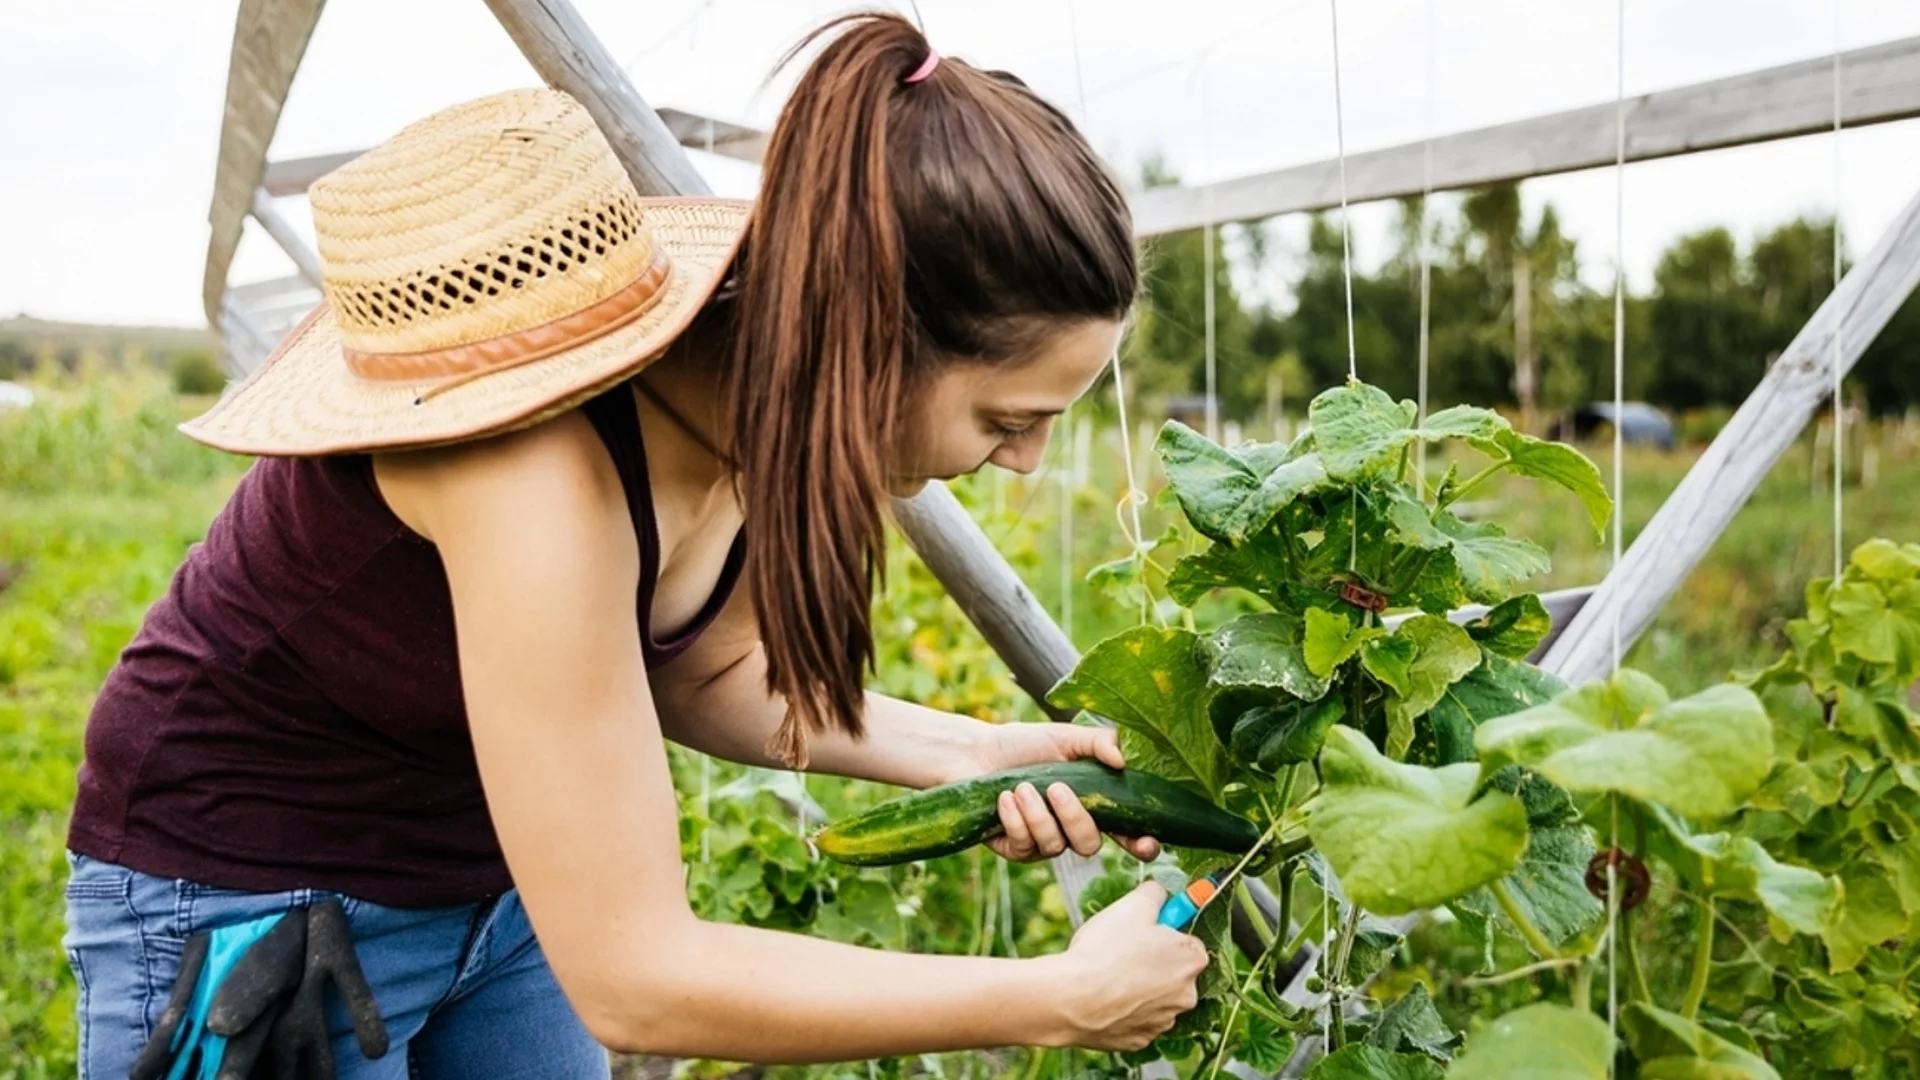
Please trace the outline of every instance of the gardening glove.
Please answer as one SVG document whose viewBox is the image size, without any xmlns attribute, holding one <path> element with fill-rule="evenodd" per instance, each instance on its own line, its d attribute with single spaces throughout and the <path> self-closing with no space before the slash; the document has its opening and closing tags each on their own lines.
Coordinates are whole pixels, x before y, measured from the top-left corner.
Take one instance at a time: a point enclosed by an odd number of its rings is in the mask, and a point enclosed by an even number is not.
<svg viewBox="0 0 1920 1080">
<path fill-rule="evenodd" d="M 129 1071 L 130 1080 L 211 1080 L 225 1055 L 227 1039 L 207 1030 L 207 1015 L 216 993 L 242 958 L 271 936 L 275 940 L 269 948 L 284 949 L 287 938 L 296 933 L 304 939 L 305 920 L 285 913 L 194 934 L 185 942 L 178 975 L 156 1028 Z"/>
<path fill-rule="evenodd" d="M 288 918 L 304 929 L 291 953 L 284 948 L 256 949 L 235 966 L 225 985 L 215 994 L 208 1013 L 208 1030 L 229 1039 L 226 1059 L 214 1080 L 246 1080 L 250 1076 L 275 1080 L 332 1080 L 336 1076 L 324 1000 L 330 983 L 343 1002 L 362 1054 L 370 1060 L 385 1055 L 389 1040 L 372 993 L 357 960 L 342 906 L 338 898 L 329 898 Z"/>
</svg>

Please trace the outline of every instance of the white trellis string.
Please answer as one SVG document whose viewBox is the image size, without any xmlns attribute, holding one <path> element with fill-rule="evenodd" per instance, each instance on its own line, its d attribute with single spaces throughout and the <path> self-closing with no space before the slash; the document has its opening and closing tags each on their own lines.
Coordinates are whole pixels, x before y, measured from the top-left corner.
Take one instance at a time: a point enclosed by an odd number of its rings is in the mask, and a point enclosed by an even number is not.
<svg viewBox="0 0 1920 1080">
<path fill-rule="evenodd" d="M 1357 379 L 1357 367 L 1353 310 L 1353 292 L 1346 162 L 1344 147 L 1344 123 L 1338 26 L 1338 0 L 1329 0 L 1332 34 L 1334 96 L 1336 114 L 1336 134 L 1341 214 L 1342 260 L 1345 297 L 1346 325 L 1350 380 Z"/>
<path fill-rule="evenodd" d="M 1830 343 L 1831 391 L 1834 421 L 1832 467 L 1833 578 L 1837 582 L 1843 572 L 1844 562 L 1843 522 L 1844 416 L 1842 386 L 1842 338 L 1844 327 L 1844 312 L 1836 305 L 1836 320 Z M 1841 281 L 1842 239 L 1840 230 L 1842 94 L 1841 77 L 1841 0 L 1834 0 L 1833 25 L 1832 79 L 1833 102 L 1832 155 L 1834 206 L 1832 225 L 1832 266 L 1833 290 L 1837 294 Z"/>
<path fill-rule="evenodd" d="M 1428 213 L 1432 192 L 1432 150 L 1434 123 L 1434 2 L 1428 0 L 1426 7 L 1426 134 L 1423 145 L 1423 183 L 1418 222 L 1417 245 L 1420 279 L 1420 306 L 1418 340 L 1418 422 L 1423 428 L 1428 412 L 1430 332 L 1431 266 L 1428 235 Z M 1415 440 L 1416 491 L 1424 499 L 1426 468 L 1427 444 L 1424 439 Z"/>
<path fill-rule="evenodd" d="M 1215 264 L 1216 225 L 1212 215 L 1213 185 L 1209 183 L 1202 186 L 1203 218 L 1204 307 L 1205 423 L 1207 438 L 1219 440 L 1217 391 Z M 1203 56 L 1198 74 L 1201 82 L 1200 124 L 1202 133 L 1202 156 L 1210 170 L 1212 166 L 1212 139 L 1210 101 L 1211 78 Z"/>
<path fill-rule="evenodd" d="M 1133 458 L 1132 433 L 1129 425 L 1118 345 L 1110 357 L 1117 406 L 1126 490 L 1121 506 L 1130 511 L 1131 530 L 1128 538 L 1135 554 L 1143 554 L 1146 545 L 1139 507 L 1147 500 L 1138 486 Z M 1084 136 L 1089 121 L 1074 0 L 1065 0 L 1074 65 L 1081 125 Z M 1122 533 L 1128 533 L 1129 520 L 1123 516 L 1120 522 Z M 1147 612 L 1143 605 L 1143 622 Z"/>
<path fill-rule="evenodd" d="M 1624 509 L 1624 440 L 1623 436 L 1625 344 L 1624 209 L 1625 125 L 1624 61 L 1626 0 L 1616 0 L 1616 69 L 1615 250 L 1613 370 L 1613 447 L 1612 476 L 1615 505 L 1612 517 L 1610 573 L 1617 572 L 1622 560 L 1622 520 Z M 1619 1036 L 1617 963 L 1619 910 L 1617 860 L 1614 854 L 1619 848 L 1619 799 L 1610 797 L 1609 852 L 1606 862 L 1607 898 L 1607 1010 L 1609 1030 L 1616 1042 Z M 1613 607 L 1611 626 L 1611 659 L 1616 676 L 1621 664 L 1621 604 Z M 1608 1076 L 1614 1075 L 1613 1057 L 1608 1058 Z"/>
</svg>

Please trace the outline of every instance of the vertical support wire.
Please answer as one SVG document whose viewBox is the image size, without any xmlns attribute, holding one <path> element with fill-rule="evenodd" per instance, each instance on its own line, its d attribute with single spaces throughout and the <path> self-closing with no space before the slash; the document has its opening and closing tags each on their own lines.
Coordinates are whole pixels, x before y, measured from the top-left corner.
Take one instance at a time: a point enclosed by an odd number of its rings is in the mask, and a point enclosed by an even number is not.
<svg viewBox="0 0 1920 1080">
<path fill-rule="evenodd" d="M 1613 370 L 1613 447 L 1612 476 L 1615 505 L 1612 519 L 1610 573 L 1617 572 L 1622 560 L 1622 520 L 1625 502 L 1624 469 L 1625 272 L 1624 265 L 1625 68 L 1625 22 L 1626 0 L 1616 0 L 1616 72 L 1615 245 Z M 1615 853 L 1619 848 L 1619 809 L 1617 795 L 1609 798 L 1609 856 L 1606 861 L 1607 897 L 1607 1021 L 1613 1040 L 1619 1039 L 1618 979 L 1619 893 Z M 1622 661 L 1621 605 L 1614 606 L 1611 624 L 1611 659 L 1616 676 Z M 1614 1075 L 1614 1058 L 1609 1056 L 1608 1076 Z"/>
<path fill-rule="evenodd" d="M 1843 483 L 1844 477 L 1844 431 L 1845 415 L 1842 386 L 1844 311 L 1836 305 L 1836 320 L 1830 342 L 1831 390 L 1834 423 L 1832 465 L 1833 577 L 1837 583 L 1844 569 Z M 1832 58 L 1833 123 L 1832 128 L 1833 213 L 1832 226 L 1832 270 L 1833 290 L 1837 294 L 1842 279 L 1841 188 L 1842 90 L 1841 75 L 1841 0 L 1834 0 Z"/>
<path fill-rule="evenodd" d="M 1332 34 L 1334 96 L 1336 115 L 1336 136 L 1341 214 L 1342 262 L 1344 285 L 1346 328 L 1350 380 L 1357 380 L 1357 366 L 1353 309 L 1353 290 L 1346 161 L 1344 146 L 1344 120 L 1338 23 L 1338 0 L 1329 0 Z"/>
<path fill-rule="evenodd" d="M 1431 260 L 1429 246 L 1429 207 L 1432 196 L 1432 151 L 1434 124 L 1434 0 L 1428 0 L 1426 7 L 1426 96 L 1425 138 L 1423 144 L 1423 181 L 1416 241 L 1419 261 L 1420 297 L 1418 340 L 1418 424 L 1424 426 L 1429 409 L 1429 369 L 1431 313 Z M 1425 496 L 1427 441 L 1418 438 L 1415 442 L 1416 490 L 1421 499 Z"/>
<path fill-rule="evenodd" d="M 1203 216 L 1204 309 L 1205 423 L 1207 437 L 1217 442 L 1220 438 L 1217 399 L 1217 387 L 1215 250 L 1217 227 L 1212 211 L 1213 185 L 1209 182 L 1202 186 Z M 1211 80 L 1206 61 L 1207 54 L 1203 52 L 1199 74 L 1201 85 L 1200 123 L 1202 134 L 1202 156 L 1209 170 L 1213 167 L 1210 98 Z"/>
<path fill-rule="evenodd" d="M 1126 491 L 1123 504 L 1130 513 L 1131 532 L 1128 538 L 1136 553 L 1143 552 L 1146 544 L 1139 507 L 1147 500 L 1137 484 L 1137 475 L 1133 458 L 1132 433 L 1130 429 L 1118 345 L 1110 357 L 1118 415 Z M 1089 119 L 1074 0 L 1065 0 L 1067 12 L 1082 133 L 1085 138 Z M 1127 531 L 1128 517 L 1121 518 L 1122 532 Z M 1142 623 L 1147 621 L 1148 611 L 1143 602 Z"/>
</svg>

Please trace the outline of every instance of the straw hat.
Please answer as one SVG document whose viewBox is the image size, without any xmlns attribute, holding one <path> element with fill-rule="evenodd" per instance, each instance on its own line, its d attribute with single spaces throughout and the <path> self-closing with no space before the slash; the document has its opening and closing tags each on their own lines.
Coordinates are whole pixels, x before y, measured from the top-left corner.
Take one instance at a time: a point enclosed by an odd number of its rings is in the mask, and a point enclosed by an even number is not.
<svg viewBox="0 0 1920 1080">
<path fill-rule="evenodd" d="M 267 455 L 307 455 L 451 443 L 524 427 L 564 411 L 631 376 L 663 351 L 714 293 L 744 231 L 748 203 L 708 198 L 642 199 L 586 110 L 563 92 L 543 89 L 503 93 L 449 108 L 416 123 L 315 183 L 309 193 L 323 268 L 324 303 L 302 321 L 258 368 L 182 430 L 197 441 L 229 451 Z"/>
</svg>

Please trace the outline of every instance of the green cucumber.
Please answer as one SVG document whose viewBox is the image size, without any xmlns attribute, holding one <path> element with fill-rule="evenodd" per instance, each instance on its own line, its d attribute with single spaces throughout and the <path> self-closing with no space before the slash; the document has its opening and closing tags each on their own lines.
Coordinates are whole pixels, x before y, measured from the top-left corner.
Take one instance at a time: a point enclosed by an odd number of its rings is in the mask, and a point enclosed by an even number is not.
<svg viewBox="0 0 1920 1080">
<path fill-rule="evenodd" d="M 890 865 L 938 857 L 967 849 L 1002 832 L 997 809 L 998 794 L 1030 782 L 1043 794 L 1052 783 L 1066 783 L 1102 830 L 1128 836 L 1149 836 L 1170 845 L 1244 854 L 1258 842 L 1261 832 L 1254 824 L 1169 781 L 1135 769 L 1115 770 L 1090 759 L 1024 767 L 980 776 L 900 797 L 821 829 L 812 839 L 822 854 L 837 861 L 860 866 Z"/>
</svg>

